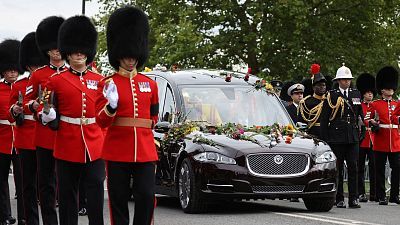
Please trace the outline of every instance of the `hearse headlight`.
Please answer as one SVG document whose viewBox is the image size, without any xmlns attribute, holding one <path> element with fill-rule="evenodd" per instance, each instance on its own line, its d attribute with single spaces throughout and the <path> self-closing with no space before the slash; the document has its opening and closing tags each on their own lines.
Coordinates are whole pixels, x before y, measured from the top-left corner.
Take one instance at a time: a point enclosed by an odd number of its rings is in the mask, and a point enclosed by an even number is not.
<svg viewBox="0 0 400 225">
<path fill-rule="evenodd" d="M 324 152 L 315 159 L 316 163 L 325 163 L 332 162 L 336 160 L 336 157 L 334 153 L 332 152 L 334 151 L 327 151 L 325 152 Z"/>
<path fill-rule="evenodd" d="M 195 160 L 201 162 L 209 162 L 225 164 L 229 164 L 233 165 L 236 164 L 236 161 L 232 158 L 226 156 L 215 152 L 204 152 L 196 155 L 194 157 Z"/>
</svg>

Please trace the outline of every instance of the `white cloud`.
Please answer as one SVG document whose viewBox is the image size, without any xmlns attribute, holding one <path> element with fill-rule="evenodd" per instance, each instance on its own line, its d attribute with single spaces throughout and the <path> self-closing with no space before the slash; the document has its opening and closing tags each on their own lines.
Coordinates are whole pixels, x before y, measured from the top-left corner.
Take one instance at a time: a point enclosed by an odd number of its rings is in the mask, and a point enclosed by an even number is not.
<svg viewBox="0 0 400 225">
<path fill-rule="evenodd" d="M 76 15 L 81 14 L 82 8 L 82 0 L 0 0 L 0 41 L 10 38 L 14 38 L 20 40 L 28 33 L 34 31 L 41 20 L 49 16 L 57 15 L 66 18 Z M 99 3 L 95 0 L 86 1 L 86 15 L 90 17 L 95 15 L 98 11 Z"/>
</svg>

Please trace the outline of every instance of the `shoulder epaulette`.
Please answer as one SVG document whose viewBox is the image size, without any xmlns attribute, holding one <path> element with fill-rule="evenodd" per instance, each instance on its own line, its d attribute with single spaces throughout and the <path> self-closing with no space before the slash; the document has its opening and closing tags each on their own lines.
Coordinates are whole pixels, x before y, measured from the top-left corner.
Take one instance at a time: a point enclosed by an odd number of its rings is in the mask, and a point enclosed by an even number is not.
<svg viewBox="0 0 400 225">
<path fill-rule="evenodd" d="M 69 70 L 65 69 L 64 70 L 57 72 L 53 73 L 50 77 L 53 77 L 61 74 L 66 72 L 67 71 Z"/>
<path fill-rule="evenodd" d="M 33 72 L 35 72 L 39 70 L 43 69 L 47 67 L 47 65 L 43 65 L 45 66 L 42 66 L 34 70 Z"/>
<path fill-rule="evenodd" d="M 87 70 L 93 73 L 101 76 L 103 77 L 105 76 L 100 73 L 91 69 L 89 69 Z"/>
<path fill-rule="evenodd" d="M 140 75 L 152 81 L 155 81 L 153 79 L 144 74 L 140 73 L 137 74 Z"/>
<path fill-rule="evenodd" d="M 29 79 L 30 74 L 28 73 L 24 73 L 23 75 L 19 76 L 15 82 L 14 83 L 18 82 L 25 79 Z"/>
<path fill-rule="evenodd" d="M 111 78 L 112 80 L 113 75 L 114 77 L 116 73 L 113 73 L 115 74 L 109 75 L 107 76 L 102 78 L 100 81 L 103 81 L 108 82 Z"/>
</svg>

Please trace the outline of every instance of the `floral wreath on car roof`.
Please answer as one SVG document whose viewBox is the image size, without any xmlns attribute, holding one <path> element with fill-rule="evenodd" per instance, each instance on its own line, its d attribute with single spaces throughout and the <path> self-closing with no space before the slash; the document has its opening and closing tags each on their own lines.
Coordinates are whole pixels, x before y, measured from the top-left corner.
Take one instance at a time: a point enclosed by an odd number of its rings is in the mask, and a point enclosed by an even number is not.
<svg viewBox="0 0 400 225">
<path fill-rule="evenodd" d="M 240 124 L 230 123 L 219 125 L 210 125 L 205 122 L 189 121 L 173 124 L 165 135 L 161 143 L 162 146 L 172 145 L 183 141 L 186 139 L 191 140 L 195 143 L 204 144 L 216 147 L 219 145 L 211 139 L 207 138 L 205 134 L 218 135 L 225 135 L 230 138 L 240 141 L 240 140 L 247 141 L 257 144 L 263 147 L 273 147 L 284 139 L 286 144 L 290 144 L 294 135 L 299 132 L 291 124 L 284 126 L 275 123 L 269 126 L 257 126 L 247 127 Z M 270 141 L 268 146 L 262 143 L 255 138 L 256 135 L 261 135 Z"/>
</svg>

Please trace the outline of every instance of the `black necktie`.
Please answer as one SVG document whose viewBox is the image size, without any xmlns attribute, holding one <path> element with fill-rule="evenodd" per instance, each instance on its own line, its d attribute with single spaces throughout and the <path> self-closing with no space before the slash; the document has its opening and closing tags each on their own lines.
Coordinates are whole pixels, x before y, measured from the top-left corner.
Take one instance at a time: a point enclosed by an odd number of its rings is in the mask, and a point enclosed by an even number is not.
<svg viewBox="0 0 400 225">
<path fill-rule="evenodd" d="M 344 94 L 343 94 L 346 99 L 348 98 L 347 93 L 346 89 L 345 91 L 344 89 Z"/>
</svg>

